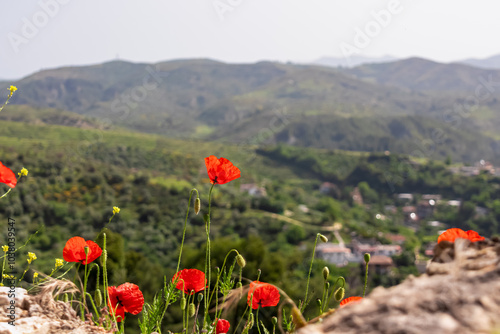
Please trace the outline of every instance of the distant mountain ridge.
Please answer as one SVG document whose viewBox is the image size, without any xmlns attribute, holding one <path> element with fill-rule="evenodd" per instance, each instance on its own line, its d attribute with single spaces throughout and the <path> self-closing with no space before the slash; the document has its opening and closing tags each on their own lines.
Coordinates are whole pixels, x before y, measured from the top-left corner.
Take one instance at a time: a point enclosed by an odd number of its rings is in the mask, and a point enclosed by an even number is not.
<svg viewBox="0 0 500 334">
<path fill-rule="evenodd" d="M 464 64 L 481 68 L 490 69 L 500 69 L 500 53 L 499 55 L 495 55 L 484 59 L 471 58 L 459 61 L 457 62 Z"/>
<path fill-rule="evenodd" d="M 341 67 L 350 68 L 366 64 L 382 63 L 391 62 L 398 60 L 398 58 L 390 56 L 375 57 L 355 56 L 351 56 L 349 57 L 322 57 L 312 62 L 312 64 L 334 67 Z"/>
<path fill-rule="evenodd" d="M 70 67 L 41 71 L 14 83 L 19 89 L 11 102 L 41 108 L 55 108 L 101 119 L 104 123 L 127 127 L 138 131 L 161 134 L 170 137 L 215 140 L 252 145 L 263 145 L 280 142 L 301 146 L 373 151 L 387 150 L 409 154 L 415 151 L 415 144 L 429 139 L 438 129 L 444 133 L 446 140 L 437 148 L 424 153 L 440 159 L 450 155 L 454 160 L 471 161 L 478 159 L 496 160 L 498 147 L 495 135 L 500 128 L 500 117 L 496 116 L 500 108 L 500 96 L 496 91 L 480 105 L 481 109 L 456 123 L 454 106 L 463 104 L 469 94 L 474 93 L 479 77 L 500 77 L 500 71 L 480 69 L 460 64 L 442 64 L 416 58 L 387 63 L 362 65 L 351 69 L 266 62 L 250 64 L 229 64 L 206 59 L 189 59 L 163 62 L 152 64 L 115 61 L 92 66 Z M 0 89 L 9 87 L 4 83 Z"/>
</svg>

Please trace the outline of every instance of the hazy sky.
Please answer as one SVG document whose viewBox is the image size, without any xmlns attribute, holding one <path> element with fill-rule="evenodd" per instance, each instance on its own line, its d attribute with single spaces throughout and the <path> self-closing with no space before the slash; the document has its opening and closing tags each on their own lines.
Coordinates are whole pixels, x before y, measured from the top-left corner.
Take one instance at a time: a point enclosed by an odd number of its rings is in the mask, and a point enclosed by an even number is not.
<svg viewBox="0 0 500 334">
<path fill-rule="evenodd" d="M 98 63 L 118 58 L 138 62 L 153 62 L 179 58 L 210 58 L 231 62 L 253 62 L 259 60 L 272 60 L 300 62 L 311 61 L 323 56 L 347 56 L 354 54 L 369 56 L 393 55 L 399 57 L 419 56 L 445 62 L 472 57 L 483 58 L 500 53 L 497 34 L 500 30 L 500 1 L 494 0 L 465 1 L 457 0 L 205 0 L 66 0 L 14 1 L 0 0 L 0 78 L 18 78 L 45 68 Z"/>
</svg>

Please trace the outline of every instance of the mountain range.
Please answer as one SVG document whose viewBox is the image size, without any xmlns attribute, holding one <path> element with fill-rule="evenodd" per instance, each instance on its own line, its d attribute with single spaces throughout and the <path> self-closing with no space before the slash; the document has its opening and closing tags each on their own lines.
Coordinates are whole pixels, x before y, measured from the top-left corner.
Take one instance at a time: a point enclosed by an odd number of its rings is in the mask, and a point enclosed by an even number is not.
<svg viewBox="0 0 500 334">
<path fill-rule="evenodd" d="M 368 151 L 391 151 L 429 158 L 442 159 L 448 156 L 457 161 L 471 162 L 481 159 L 498 161 L 500 118 L 496 116 L 500 107 L 500 70 L 484 69 L 461 64 L 444 64 L 418 58 L 412 58 L 384 63 L 360 65 L 352 68 L 334 68 L 316 65 L 304 65 L 263 62 L 252 64 L 230 64 L 204 59 L 177 60 L 152 64 L 115 61 L 92 66 L 68 67 L 41 71 L 13 83 L 0 82 L 0 91 L 12 83 L 19 88 L 11 103 L 24 105 L 24 117 L 18 116 L 17 120 L 29 119 L 31 123 L 45 109 L 45 122 L 62 122 L 53 114 L 64 111 L 79 114 L 72 116 L 66 115 L 68 125 L 108 128 L 116 126 L 142 132 L 160 134 L 168 137 L 213 140 L 259 146 L 281 142 L 292 145 L 321 148 Z"/>
</svg>

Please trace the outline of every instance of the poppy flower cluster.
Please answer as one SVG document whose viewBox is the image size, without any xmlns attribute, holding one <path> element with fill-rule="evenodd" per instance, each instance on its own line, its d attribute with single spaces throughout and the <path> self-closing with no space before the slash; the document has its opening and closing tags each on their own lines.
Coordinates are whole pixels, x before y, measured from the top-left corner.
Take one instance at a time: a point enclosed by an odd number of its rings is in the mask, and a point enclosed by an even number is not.
<svg viewBox="0 0 500 334">
<path fill-rule="evenodd" d="M 275 286 L 268 283 L 261 282 L 257 281 L 250 282 L 250 288 L 248 294 L 247 300 L 247 304 L 253 308 L 251 309 L 257 309 L 261 306 L 264 307 L 275 306 L 279 303 L 280 297 L 279 291 Z"/>
<path fill-rule="evenodd" d="M 340 304 L 340 307 L 344 306 L 350 303 L 355 303 L 360 301 L 364 298 L 357 296 L 351 296 L 353 297 L 349 297 L 342 300 Z"/>
<path fill-rule="evenodd" d="M 442 233 L 438 238 L 438 244 L 442 241 L 448 241 L 453 243 L 457 238 L 467 239 L 468 240 L 472 242 L 475 242 L 484 240 L 485 238 L 481 236 L 476 232 L 472 230 L 466 231 L 461 230 L 463 229 L 455 228 L 451 228 Z"/>
<path fill-rule="evenodd" d="M 94 242 L 90 240 L 85 241 L 85 239 L 77 236 L 72 238 L 68 240 L 63 250 L 63 257 L 66 262 L 78 262 L 84 265 L 92 262 L 98 258 L 102 253 L 102 249 Z M 85 253 L 85 248 L 89 249 L 88 250 L 88 254 Z"/>
<path fill-rule="evenodd" d="M 0 162 L 0 183 L 4 183 L 5 184 L 11 188 L 15 187 L 17 183 L 17 179 L 13 171 L 9 168 L 5 166 Z"/>
<path fill-rule="evenodd" d="M 144 304 L 144 299 L 143 295 L 138 286 L 132 283 L 124 283 L 117 287 L 113 286 L 108 287 L 109 298 L 108 302 L 108 306 L 112 314 L 116 315 L 117 322 L 121 322 L 125 317 L 125 312 L 135 315 L 141 312 Z"/>
<path fill-rule="evenodd" d="M 183 269 L 175 274 L 172 279 L 173 284 L 177 280 L 176 287 L 177 289 L 182 290 L 187 294 L 192 294 L 204 290 L 206 286 L 207 282 L 205 275 L 205 273 L 197 269 Z"/>
<path fill-rule="evenodd" d="M 219 159 L 213 155 L 205 158 L 205 163 L 207 168 L 207 172 L 210 180 L 212 184 L 224 184 L 234 180 L 241 176 L 240 170 L 235 166 L 229 160 L 222 157 Z"/>
</svg>

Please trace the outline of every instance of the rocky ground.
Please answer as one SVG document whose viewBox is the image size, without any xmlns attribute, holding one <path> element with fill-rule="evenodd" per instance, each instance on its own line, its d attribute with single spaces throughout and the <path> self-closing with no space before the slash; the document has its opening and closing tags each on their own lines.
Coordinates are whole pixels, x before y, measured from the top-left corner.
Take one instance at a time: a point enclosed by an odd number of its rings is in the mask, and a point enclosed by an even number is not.
<svg viewBox="0 0 500 334">
<path fill-rule="evenodd" d="M 428 333 L 451 334 L 481 333 L 496 334 L 500 333 L 500 239 L 494 239 L 471 243 L 467 240 L 457 239 L 454 244 L 445 241 L 436 246 L 435 256 L 428 265 L 426 274 L 419 277 L 411 277 L 401 284 L 390 288 L 377 288 L 360 303 L 347 305 L 319 323 L 309 325 L 300 329 L 299 334 L 369 333 L 418 334 Z"/>
<path fill-rule="evenodd" d="M 29 295 L 25 289 L 20 288 L 16 288 L 13 295 L 9 287 L 0 287 L 0 334 L 45 334 L 60 333 L 62 334 L 105 333 L 102 329 L 85 324 L 77 315 L 75 311 L 71 308 L 69 304 L 62 301 L 54 301 L 53 296 L 54 290 L 62 287 L 48 286 L 36 295 Z M 11 313 L 11 309 L 14 309 L 15 318 L 13 326 L 9 317 Z M 15 300 L 15 305 L 10 302 Z"/>
</svg>

